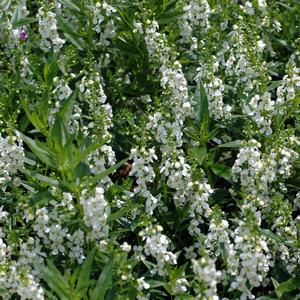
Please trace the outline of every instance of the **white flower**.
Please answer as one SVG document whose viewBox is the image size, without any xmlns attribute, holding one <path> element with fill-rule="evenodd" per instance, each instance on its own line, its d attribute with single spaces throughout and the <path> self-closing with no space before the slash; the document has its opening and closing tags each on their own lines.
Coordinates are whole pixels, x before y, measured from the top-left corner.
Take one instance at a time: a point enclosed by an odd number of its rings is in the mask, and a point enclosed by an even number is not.
<svg viewBox="0 0 300 300">
<path fill-rule="evenodd" d="M 158 227 L 154 228 L 148 228 L 147 233 L 143 236 L 143 240 L 145 240 L 144 251 L 147 256 L 150 255 L 156 259 L 156 267 L 152 270 L 153 274 L 158 273 L 158 275 L 163 276 L 165 273 L 164 267 L 166 263 L 171 264 L 177 264 L 177 258 L 175 254 L 167 250 L 169 245 L 169 239 L 164 235 L 160 231 L 162 230 Z"/>
<path fill-rule="evenodd" d="M 142 278 L 138 278 L 137 281 L 138 285 L 137 289 L 138 291 L 142 291 L 142 290 L 146 289 L 146 290 L 150 288 L 150 284 L 145 281 L 144 278 L 145 277 L 140 277 Z"/>
<path fill-rule="evenodd" d="M 130 245 L 126 242 L 125 242 L 121 245 L 121 249 L 126 252 L 130 252 L 131 250 L 131 245 Z"/>
<path fill-rule="evenodd" d="M 177 293 L 185 293 L 187 291 L 188 281 L 184 278 L 179 278 L 181 279 L 177 279 L 175 283 L 174 290 Z"/>
<path fill-rule="evenodd" d="M 65 40 L 61 39 L 59 36 L 57 32 L 57 27 L 56 14 L 50 11 L 46 12 L 44 11 L 43 7 L 41 7 L 38 12 L 38 21 L 39 25 L 38 30 L 42 37 L 41 44 L 40 42 L 41 47 L 45 52 L 49 52 L 52 45 L 55 52 L 59 52 L 59 51 L 65 42 Z"/>
<path fill-rule="evenodd" d="M 62 85 L 59 88 L 60 95 L 59 96 L 59 100 L 63 100 L 67 98 L 71 95 L 72 91 L 68 85 L 66 84 Z"/>
<path fill-rule="evenodd" d="M 219 298 L 217 295 L 217 284 L 219 281 L 220 277 L 222 273 L 221 272 L 216 270 L 215 261 L 212 259 L 208 257 L 203 257 L 199 260 L 192 260 L 192 267 L 198 281 L 202 283 L 205 287 L 205 288 L 198 291 L 202 297 L 208 299 L 212 298 L 218 300 Z"/>
<path fill-rule="evenodd" d="M 104 189 L 101 187 L 96 187 L 93 195 L 87 197 L 86 195 L 87 191 L 84 191 L 81 197 L 80 202 L 83 208 L 84 214 L 84 219 L 87 225 L 89 225 L 92 229 L 92 237 L 97 238 L 102 238 L 107 236 L 108 232 L 108 228 L 107 221 L 109 214 L 110 210 L 107 202 L 104 196 Z"/>
<path fill-rule="evenodd" d="M 24 149 L 23 148 L 21 139 L 15 137 L 11 138 L 9 136 L 4 139 L 0 133 L 0 180 L 2 183 L 6 182 L 10 180 L 12 175 L 14 175 L 17 173 L 18 169 L 22 169 L 24 165 L 25 159 Z M 16 139 L 18 143 L 15 143 Z"/>
</svg>

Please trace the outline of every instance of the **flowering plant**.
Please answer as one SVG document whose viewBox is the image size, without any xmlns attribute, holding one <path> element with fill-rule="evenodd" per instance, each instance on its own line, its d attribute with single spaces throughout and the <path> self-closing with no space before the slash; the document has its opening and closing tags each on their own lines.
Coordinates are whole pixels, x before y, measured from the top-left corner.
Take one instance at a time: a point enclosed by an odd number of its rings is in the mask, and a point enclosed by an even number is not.
<svg viewBox="0 0 300 300">
<path fill-rule="evenodd" d="M 51 1 L 1 0 L 0 8 L 0 299 L 139 299 L 197 299 L 201 300 L 236 299 L 300 299 L 300 252 L 299 247 L 300 211 L 300 109 L 300 51 L 299 21 L 300 3 L 295 0 L 241 0 L 142 0 L 57 0 Z"/>
</svg>

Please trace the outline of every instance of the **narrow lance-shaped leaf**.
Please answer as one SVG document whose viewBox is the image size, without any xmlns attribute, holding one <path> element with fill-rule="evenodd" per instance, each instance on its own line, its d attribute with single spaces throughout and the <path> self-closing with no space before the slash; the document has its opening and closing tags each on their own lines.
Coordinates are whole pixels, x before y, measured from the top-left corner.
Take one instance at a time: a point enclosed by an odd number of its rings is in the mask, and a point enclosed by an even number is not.
<svg viewBox="0 0 300 300">
<path fill-rule="evenodd" d="M 22 169 L 20 171 L 27 175 L 31 176 L 35 178 L 52 186 L 58 187 L 59 186 L 59 182 L 58 181 L 54 179 L 43 175 L 38 173 L 37 172 L 32 170 Z"/>
<path fill-rule="evenodd" d="M 50 292 L 46 290 L 44 290 L 45 294 L 47 297 L 46 299 L 53 300 L 60 300 Z"/>
<path fill-rule="evenodd" d="M 262 296 L 255 299 L 258 300 L 277 300 L 277 298 L 270 297 L 266 296 Z"/>
<path fill-rule="evenodd" d="M 75 90 L 63 103 L 58 113 L 58 114 L 63 121 L 64 121 L 66 125 L 67 123 L 70 119 L 72 115 L 72 112 L 74 107 L 76 96 L 77 94 Z"/>
<path fill-rule="evenodd" d="M 56 116 L 54 124 L 52 128 L 51 129 L 51 137 L 55 144 L 57 150 L 62 151 L 62 150 L 66 144 L 69 137 L 69 133 L 62 119 L 58 116 Z"/>
<path fill-rule="evenodd" d="M 42 122 L 44 127 L 47 127 L 48 123 L 48 119 L 49 101 L 49 92 L 45 90 L 42 96 L 41 101 L 39 106 L 40 118 Z"/>
<path fill-rule="evenodd" d="M 0 9 L 1 11 L 5 11 L 8 10 L 11 4 L 11 0 L 4 0 L 2 1 L 1 1 L 0 5 Z"/>
<path fill-rule="evenodd" d="M 92 152 L 98 149 L 100 145 L 98 143 L 95 143 L 91 144 L 85 149 L 81 151 L 75 155 L 71 162 L 70 162 L 68 167 L 73 170 L 76 166 Z"/>
<path fill-rule="evenodd" d="M 13 22 L 12 26 L 13 24 L 13 28 L 26 25 L 31 23 L 36 22 L 36 18 L 30 17 L 27 17 L 19 19 L 14 22 Z"/>
<path fill-rule="evenodd" d="M 57 73 L 59 69 L 57 62 L 57 56 L 53 54 L 54 55 L 49 55 L 48 59 L 45 64 L 44 69 L 44 79 L 49 89 L 50 88 L 51 88 L 53 84 L 53 80 Z"/>
<path fill-rule="evenodd" d="M 115 220 L 119 219 L 129 212 L 130 210 L 131 212 L 134 208 L 138 207 L 138 204 L 132 204 L 128 205 L 119 209 L 115 212 L 109 215 L 108 219 L 108 223 L 110 223 Z"/>
<path fill-rule="evenodd" d="M 82 39 L 79 34 L 72 29 L 72 28 L 65 19 L 58 15 L 56 17 L 60 28 L 64 33 L 66 38 L 75 46 L 80 50 L 83 50 L 85 47 L 84 41 Z"/>
<path fill-rule="evenodd" d="M 104 300 L 105 295 L 111 286 L 113 273 L 113 259 L 114 258 L 110 259 L 103 269 L 98 279 L 94 290 L 92 294 L 92 299 L 95 300 Z"/>
<path fill-rule="evenodd" d="M 12 24 L 14 23 L 21 18 L 22 14 L 22 4 L 19 4 L 16 8 L 11 18 L 11 22 Z"/>
<path fill-rule="evenodd" d="M 81 12 L 82 13 L 81 9 L 74 3 L 76 1 L 64 0 L 59 0 L 59 2 L 60 2 L 65 6 L 72 10 L 77 12 Z"/>
<path fill-rule="evenodd" d="M 70 288 L 69 286 L 59 271 L 50 260 L 48 263 L 47 267 L 42 267 L 44 278 L 50 288 L 63 300 L 72 300 L 72 298 L 70 294 Z"/>
<path fill-rule="evenodd" d="M 42 143 L 36 140 L 34 140 L 24 135 L 23 133 L 19 132 L 18 132 L 24 141 L 29 147 L 34 154 L 43 162 L 47 165 L 53 168 L 56 168 L 55 158 L 53 156 L 48 150 L 48 148 Z"/>
<path fill-rule="evenodd" d="M 50 192 L 47 190 L 43 190 L 45 191 L 41 191 L 33 195 L 29 200 L 29 206 L 32 206 L 45 201 L 52 196 Z"/>
<path fill-rule="evenodd" d="M 300 288 L 300 277 L 298 276 L 294 277 L 296 278 L 290 278 L 287 280 L 279 284 L 276 289 L 276 292 L 280 294 L 281 296 L 283 293 L 287 293 L 295 290 L 299 290 Z"/>
<path fill-rule="evenodd" d="M 221 176 L 222 177 L 228 181 L 231 182 L 232 180 L 232 168 L 224 164 L 216 163 L 215 163 L 211 165 L 211 169 L 217 176 Z"/>
<path fill-rule="evenodd" d="M 76 288 L 76 292 L 78 293 L 82 292 L 82 290 L 86 289 L 89 285 L 90 280 L 90 276 L 92 269 L 92 264 L 94 259 L 95 253 L 95 247 L 88 255 L 81 268 L 79 275 L 78 282 Z"/>
<path fill-rule="evenodd" d="M 207 95 L 205 89 L 205 88 L 200 78 L 199 78 L 196 89 L 195 93 L 196 109 L 196 123 L 199 128 L 199 126 L 203 127 L 202 126 L 206 127 L 208 123 L 209 119 L 209 112 Z"/>
<path fill-rule="evenodd" d="M 174 22 L 186 12 L 183 10 L 169 10 L 171 11 L 164 12 L 157 17 L 157 22 L 158 20 L 159 24 L 168 24 Z"/>
<path fill-rule="evenodd" d="M 40 131 L 44 130 L 45 126 L 43 122 L 39 117 L 36 111 L 32 112 L 28 109 L 27 104 L 24 102 L 22 102 L 22 106 L 24 110 L 27 117 L 34 126 L 36 128 L 40 130 Z"/>
<path fill-rule="evenodd" d="M 91 186 L 95 185 L 101 180 L 105 177 L 109 175 L 115 171 L 120 167 L 126 162 L 128 161 L 128 158 L 125 158 L 116 164 L 112 166 L 104 171 L 94 176 L 89 182 L 91 185 Z"/>
<path fill-rule="evenodd" d="M 236 141 L 232 141 L 227 143 L 221 144 L 216 147 L 220 148 L 238 148 L 242 146 L 242 141 L 240 140 L 234 140 Z"/>
</svg>

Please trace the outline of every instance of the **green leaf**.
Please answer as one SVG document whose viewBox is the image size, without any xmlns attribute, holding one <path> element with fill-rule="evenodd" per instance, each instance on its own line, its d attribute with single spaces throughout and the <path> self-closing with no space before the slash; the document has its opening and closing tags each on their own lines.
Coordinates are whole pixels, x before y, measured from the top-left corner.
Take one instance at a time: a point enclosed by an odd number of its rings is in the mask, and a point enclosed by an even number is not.
<svg viewBox="0 0 300 300">
<path fill-rule="evenodd" d="M 224 164 L 215 163 L 210 166 L 210 167 L 213 172 L 218 176 L 220 176 L 227 180 L 227 181 L 231 182 L 232 174 L 232 168 Z"/>
<path fill-rule="evenodd" d="M 105 298 L 105 300 L 120 299 L 119 294 L 119 288 L 116 286 L 115 286 L 107 292 Z M 136 299 L 134 298 L 129 298 L 132 299 Z"/>
<path fill-rule="evenodd" d="M 163 287 L 165 288 L 168 293 L 172 295 L 173 294 L 173 290 L 171 285 L 168 283 L 163 283 Z"/>
<path fill-rule="evenodd" d="M 77 12 L 82 12 L 80 8 L 73 2 L 75 1 L 65 0 L 59 0 L 59 2 L 60 2 L 65 6 L 72 10 L 76 11 Z"/>
<path fill-rule="evenodd" d="M 40 117 L 40 121 L 41 119 L 44 128 L 46 128 L 48 125 L 48 118 L 49 100 L 49 95 L 48 91 L 44 91 L 44 92 L 41 99 L 39 107 Z"/>
<path fill-rule="evenodd" d="M 73 30 L 66 20 L 59 15 L 56 16 L 59 27 L 64 33 L 65 37 L 76 47 L 80 50 L 82 50 L 85 48 L 85 44 L 84 42 L 78 33 Z"/>
<path fill-rule="evenodd" d="M 46 62 L 44 67 L 44 71 L 43 76 L 44 74 L 44 79 L 49 89 L 51 89 L 53 82 L 54 77 L 56 76 L 59 69 L 57 62 L 57 58 L 54 54 L 52 58 L 52 56 L 49 56 L 48 60 Z"/>
<path fill-rule="evenodd" d="M 68 284 L 63 277 L 59 271 L 54 265 L 51 261 L 48 261 L 47 267 L 42 267 L 42 271 L 44 276 L 44 279 L 49 287 L 59 296 L 61 300 L 73 300 L 73 299 L 70 294 L 70 288 Z"/>
<path fill-rule="evenodd" d="M 149 283 L 151 288 L 155 288 L 158 287 L 163 286 L 163 282 L 162 281 L 150 280 L 146 282 L 148 283 L 148 285 Z"/>
<path fill-rule="evenodd" d="M 59 300 L 59 299 L 47 290 L 45 289 L 44 291 L 47 297 L 46 299 L 55 300 Z"/>
<path fill-rule="evenodd" d="M 175 5 L 177 1 L 178 0 L 163 0 L 162 10 L 164 11 L 168 8 L 173 7 L 171 6 L 175 6 Z"/>
<path fill-rule="evenodd" d="M 228 252 L 224 244 L 225 243 L 220 243 L 219 249 L 220 249 L 221 256 L 223 261 L 223 265 L 224 263 L 225 267 L 228 259 Z"/>
<path fill-rule="evenodd" d="M 271 280 L 275 289 L 276 296 L 279 298 L 283 297 L 281 296 L 283 295 L 279 292 L 277 292 L 277 288 L 279 285 L 278 281 L 274 278 L 272 277 L 271 276 Z"/>
<path fill-rule="evenodd" d="M 74 34 L 70 34 L 65 32 L 64 33 L 65 38 L 71 42 L 74 46 L 80 50 L 84 50 L 85 46 L 84 47 L 84 42 L 81 38 L 77 38 Z"/>
<path fill-rule="evenodd" d="M 26 25 L 31 23 L 36 22 L 36 18 L 30 17 L 27 17 L 19 19 L 12 23 L 13 27 L 13 28 Z"/>
<path fill-rule="evenodd" d="M 81 36 L 76 32 L 74 31 L 72 27 L 68 22 L 67 20 L 63 18 L 59 15 L 56 16 L 59 27 L 64 33 L 67 33 L 75 37 L 79 38 Z"/>
<path fill-rule="evenodd" d="M 175 21 L 185 13 L 185 11 L 183 10 L 172 10 L 164 12 L 157 17 L 157 22 L 158 20 L 159 24 L 168 24 Z"/>
<path fill-rule="evenodd" d="M 35 193 L 36 191 L 36 184 L 31 181 L 23 181 L 25 180 L 21 181 L 21 185 L 25 188 L 31 193 Z"/>
<path fill-rule="evenodd" d="M 24 158 L 24 162 L 29 165 L 34 166 L 36 165 L 36 161 L 26 156 Z M 25 154 L 26 152 L 28 156 L 28 153 L 31 153 L 26 151 Z"/>
<path fill-rule="evenodd" d="M 54 156 L 48 149 L 48 147 L 44 144 L 38 141 L 39 140 L 34 140 L 24 135 L 23 133 L 19 132 L 18 132 L 22 138 L 24 142 L 28 145 L 32 152 L 43 162 L 47 165 L 53 168 L 55 168 L 57 167 Z"/>
<path fill-rule="evenodd" d="M 67 143 L 67 141 L 69 138 L 69 133 L 65 126 L 65 125 L 61 118 L 57 115 L 55 119 L 53 127 L 51 129 L 51 137 L 55 143 L 56 147 L 61 151 Z"/>
<path fill-rule="evenodd" d="M 52 195 L 51 194 L 48 190 L 43 190 L 45 191 L 41 191 L 32 196 L 29 200 L 29 206 L 32 206 L 45 201 L 49 199 Z"/>
<path fill-rule="evenodd" d="M 287 101 L 282 105 L 287 107 L 287 112 L 286 114 L 282 116 L 277 119 L 275 131 L 279 130 L 283 126 L 285 121 L 290 118 L 299 107 L 300 101 L 300 97 L 297 97 L 295 98 Z M 293 105 L 290 107 L 287 106 L 291 104 Z"/>
<path fill-rule="evenodd" d="M 67 283 L 68 281 L 69 286 L 71 286 L 73 291 L 74 291 L 76 283 L 78 279 L 79 274 L 82 266 L 78 264 L 78 265 L 70 270 L 66 270 L 64 275 L 66 279 Z M 78 297 L 81 295 L 76 295 L 75 299 L 79 298 L 82 299 L 82 297 Z M 71 272 L 72 269 L 72 274 Z"/>
<path fill-rule="evenodd" d="M 137 207 L 138 207 L 138 205 L 133 203 L 131 204 L 130 204 L 117 210 L 117 211 L 109 215 L 108 219 L 108 223 L 110 223 L 115 220 L 119 219 L 129 212 L 130 211 Z"/>
<path fill-rule="evenodd" d="M 92 269 L 92 264 L 94 259 L 95 253 L 95 248 L 93 248 L 92 252 L 91 250 L 84 262 L 80 270 L 79 276 L 76 288 L 76 292 L 79 293 L 77 292 L 81 293 L 84 290 L 89 287 L 90 281 L 90 277 Z"/>
<path fill-rule="evenodd" d="M 215 128 L 212 130 L 207 134 L 206 141 L 209 141 L 215 137 L 218 133 L 220 129 L 219 128 Z"/>
<path fill-rule="evenodd" d="M 284 244 L 285 241 L 279 236 L 272 232 L 271 230 L 267 229 L 261 229 L 261 234 L 281 244 Z"/>
<path fill-rule="evenodd" d="M 258 300 L 275 300 L 279 298 L 275 298 L 266 296 L 262 296 L 255 299 Z"/>
<path fill-rule="evenodd" d="M 269 84 L 266 90 L 267 92 L 268 90 L 268 92 L 273 90 L 279 87 L 282 83 L 282 81 L 280 80 L 276 81 L 272 81 L 270 85 Z"/>
<path fill-rule="evenodd" d="M 24 101 L 21 102 L 21 103 L 27 117 L 34 126 L 36 128 L 42 131 L 45 129 L 45 123 L 39 117 L 37 111 L 35 111 L 31 113 Z"/>
<path fill-rule="evenodd" d="M 12 24 L 19 19 L 20 19 L 20 18 L 22 15 L 22 4 L 19 4 L 16 8 L 11 18 L 11 22 Z"/>
<path fill-rule="evenodd" d="M 276 234 L 274 233 L 269 229 L 261 229 L 261 234 L 281 244 L 283 244 L 287 246 L 291 246 L 291 242 L 290 241 L 286 241 L 282 238 Z"/>
<path fill-rule="evenodd" d="M 91 186 L 98 184 L 103 178 L 109 175 L 115 171 L 125 163 L 128 161 L 128 158 L 126 158 L 120 161 L 116 164 L 112 166 L 104 171 L 98 174 L 91 178 L 89 182 Z"/>
<path fill-rule="evenodd" d="M 111 286 L 112 282 L 113 270 L 113 258 L 111 258 L 105 266 L 102 271 L 98 279 L 95 287 L 93 291 L 91 299 L 96 300 L 104 300 L 105 295 L 108 290 Z"/>
<path fill-rule="evenodd" d="M 195 108 L 196 114 L 196 123 L 198 127 L 201 125 L 202 129 L 206 129 L 208 125 L 209 117 L 208 101 L 207 96 L 204 85 L 203 84 L 200 78 L 199 78 L 195 92 L 196 110 Z"/>
<path fill-rule="evenodd" d="M 138 56 L 139 54 L 134 44 L 125 36 L 124 37 L 119 35 L 116 40 L 116 44 L 117 48 L 133 56 Z"/>
<path fill-rule="evenodd" d="M 73 170 L 76 166 L 92 152 L 96 150 L 100 147 L 100 143 L 92 143 L 85 149 L 76 154 L 72 160 L 69 164 L 68 167 Z"/>
<path fill-rule="evenodd" d="M 242 147 L 243 143 L 242 145 L 242 140 L 234 140 L 236 141 L 232 141 L 227 143 L 221 144 L 216 147 L 220 148 L 238 148 Z"/>
<path fill-rule="evenodd" d="M 148 269 L 150 271 L 154 269 L 155 269 L 156 265 L 155 267 L 155 264 L 149 261 L 145 260 L 142 261 L 143 263 Z"/>
<path fill-rule="evenodd" d="M 91 175 L 91 171 L 89 166 L 86 164 L 82 162 L 80 162 L 74 169 L 74 175 L 77 176 L 75 177 L 80 179 L 83 178 L 85 176 L 89 176 Z"/>
<path fill-rule="evenodd" d="M 277 293 L 281 295 L 285 293 L 290 292 L 295 290 L 300 289 L 300 276 L 296 276 L 295 278 L 290 278 L 287 280 L 279 284 L 275 290 Z"/>
<path fill-rule="evenodd" d="M 2 1 L 1 1 L 0 5 L 0 9 L 1 11 L 5 11 L 8 10 L 11 4 L 11 0 L 4 0 Z"/>
<path fill-rule="evenodd" d="M 193 147 L 195 148 L 191 148 L 190 151 L 193 158 L 197 161 L 199 165 L 203 165 L 202 164 L 204 160 L 207 156 L 207 148 L 205 147 Z"/>
<path fill-rule="evenodd" d="M 23 172 L 25 174 L 33 177 L 52 186 L 58 187 L 59 186 L 59 182 L 56 180 L 51 178 L 38 173 L 37 172 L 32 170 L 23 169 L 19 171 Z"/>
<path fill-rule="evenodd" d="M 76 96 L 77 95 L 76 91 L 73 91 L 71 95 L 64 101 L 58 113 L 58 114 L 63 121 L 67 124 L 71 118 L 75 102 Z"/>
<path fill-rule="evenodd" d="M 4 17 L 0 17 L 0 24 L 4 23 L 5 21 L 6 23 L 6 18 Z"/>
<path fill-rule="evenodd" d="M 81 230 L 85 233 L 89 233 L 91 231 L 90 227 L 87 226 L 82 219 L 77 219 L 75 220 L 71 220 L 65 223 L 64 226 L 70 228 L 68 227 L 73 227 L 71 226 L 78 228 L 83 229 Z"/>
</svg>

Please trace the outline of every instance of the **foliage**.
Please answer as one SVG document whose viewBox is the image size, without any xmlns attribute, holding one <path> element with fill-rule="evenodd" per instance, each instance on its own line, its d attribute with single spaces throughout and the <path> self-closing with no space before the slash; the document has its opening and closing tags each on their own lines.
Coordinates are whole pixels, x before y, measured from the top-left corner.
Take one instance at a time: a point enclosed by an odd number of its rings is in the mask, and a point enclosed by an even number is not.
<svg viewBox="0 0 300 300">
<path fill-rule="evenodd" d="M 130 0 L 58 0 L 52 1 L 0 0 L 0 297 L 4 299 L 177 299 L 222 300 L 229 299 L 300 299 L 300 252 L 299 248 L 300 172 L 300 109 L 299 25 L 300 2 L 295 0 L 270 1 L 266 0 L 146 0 L 140 1 Z"/>
</svg>

